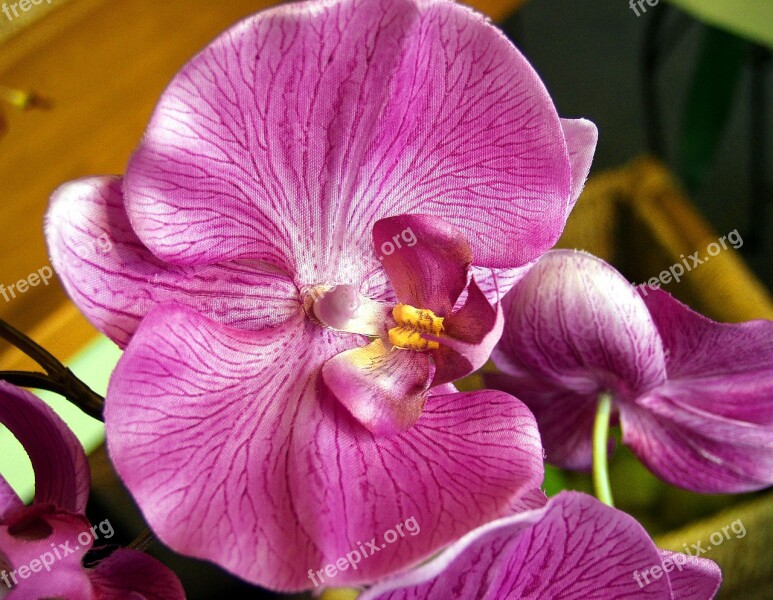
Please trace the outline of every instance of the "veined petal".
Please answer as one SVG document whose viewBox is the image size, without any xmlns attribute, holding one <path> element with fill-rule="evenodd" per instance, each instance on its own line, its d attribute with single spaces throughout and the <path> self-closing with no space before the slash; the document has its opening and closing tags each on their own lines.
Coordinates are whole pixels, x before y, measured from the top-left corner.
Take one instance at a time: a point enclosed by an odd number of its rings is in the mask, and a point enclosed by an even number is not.
<svg viewBox="0 0 773 600">
<path fill-rule="evenodd" d="M 294 275 L 300 283 L 340 282 L 349 266 L 363 275 L 378 267 L 377 256 L 361 242 L 368 239 L 374 223 L 382 217 L 410 213 L 428 213 L 446 219 L 468 235 L 478 264 L 491 267 L 514 267 L 529 262 L 551 247 L 564 227 L 571 188 L 571 168 L 562 126 L 547 92 L 529 63 L 485 18 L 453 2 L 398 0 L 330 0 L 280 6 L 249 18 L 227 31 L 183 68 L 164 93 L 141 144 L 127 168 L 126 189 L 128 213 L 141 239 L 156 255 L 176 264 L 202 264 L 242 258 L 260 259 Z"/>
<path fill-rule="evenodd" d="M 717 564 L 711 560 L 693 556 L 689 559 L 683 554 L 660 549 L 659 553 L 661 557 L 661 565 L 665 565 L 666 559 L 672 562 L 671 570 L 667 571 L 672 590 L 672 600 L 704 600 L 715 595 L 722 581 L 722 574 Z"/>
<path fill-rule="evenodd" d="M 65 600 L 91 600 L 92 588 L 81 562 L 87 551 L 91 548 L 93 540 L 89 522 L 85 517 L 58 510 L 51 506 L 38 505 L 23 510 L 34 515 L 16 514 L 21 521 L 27 516 L 37 522 L 27 524 L 34 528 L 34 535 L 28 532 L 19 521 L 9 525 L 0 522 L 0 556 L 4 556 L 9 565 L 11 571 L 16 571 L 18 585 L 14 586 L 6 600 L 39 600 L 45 598 L 61 598 Z M 28 578 L 22 578 L 18 573 L 19 567 L 28 567 Z M 36 573 L 32 568 L 34 560 L 41 566 Z M 48 569 L 42 567 L 44 559 L 49 565 Z M 86 535 L 89 539 L 87 543 L 83 543 Z M 0 586 L 7 586 L 1 580 Z"/>
<path fill-rule="evenodd" d="M 218 321 L 243 329 L 258 329 L 278 324 L 302 310 L 298 290 L 287 275 L 253 261 L 234 261 L 217 265 L 190 267 L 169 265 L 156 257 L 138 240 L 126 215 L 120 177 L 95 177 L 66 183 L 54 193 L 46 218 L 46 234 L 52 263 L 69 295 L 93 325 L 124 348 L 141 319 L 155 304 L 172 300 L 188 305 Z"/>
<path fill-rule="evenodd" d="M 116 469 L 138 502 L 151 527 L 173 550 L 213 561 L 246 580 L 279 590 L 297 590 L 314 587 L 309 575 L 413 516 L 422 530 L 363 558 L 356 569 L 339 572 L 335 585 L 354 585 L 370 582 L 423 560 L 468 530 L 508 512 L 513 502 L 542 482 L 541 447 L 533 418 L 521 402 L 501 392 L 447 393 L 447 386 L 429 395 L 424 412 L 414 427 L 399 436 L 376 436 L 360 425 L 320 382 L 321 364 L 342 351 L 363 344 L 361 337 L 333 332 L 303 321 L 256 333 L 225 327 L 181 306 L 160 306 L 149 313 L 126 350 L 111 380 L 106 409 L 107 442 Z"/>
<path fill-rule="evenodd" d="M 668 387 L 663 392 L 675 401 L 721 416 L 766 427 L 773 427 L 773 321 L 761 320 L 738 323 L 718 323 L 696 312 L 661 290 L 649 290 L 644 300 L 660 333 L 667 355 Z"/>
<path fill-rule="evenodd" d="M 437 316 L 447 317 L 460 295 L 467 285 L 469 268 L 474 258 L 468 242 L 460 230 L 436 217 L 428 215 L 401 215 L 379 220 L 373 227 L 373 240 L 375 249 L 394 288 L 399 301 L 419 308 L 432 310 Z"/>
<path fill-rule="evenodd" d="M 643 398 L 637 407 L 621 406 L 620 413 L 624 443 L 630 446 L 642 462 L 660 478 L 676 486 L 702 493 L 739 493 L 766 488 L 773 484 L 773 441 L 769 430 L 753 424 L 734 421 L 681 406 L 651 393 Z"/>
<path fill-rule="evenodd" d="M 392 434 L 405 431 L 414 425 L 420 416 L 425 404 L 426 394 L 431 384 L 435 369 L 428 353 L 396 349 L 387 349 L 380 339 L 365 346 L 346 351 L 325 362 L 322 372 L 325 383 L 337 398 L 363 426 L 375 434 Z"/>
<path fill-rule="evenodd" d="M 528 371 L 517 374 L 513 366 L 508 366 L 507 374 L 501 373 L 483 373 L 486 388 L 500 390 L 528 400 L 528 405 L 537 420 L 545 451 L 545 457 L 547 462 L 565 469 L 589 471 L 592 466 L 592 435 L 597 401 L 595 391 L 585 394 L 557 387 L 551 383 L 536 379 Z"/>
<path fill-rule="evenodd" d="M 437 368 L 433 385 L 451 382 L 465 376 L 482 367 L 488 360 L 502 333 L 504 322 L 501 304 L 492 306 L 473 278 L 467 288 L 467 298 L 465 304 L 445 320 L 443 334 L 438 336 L 427 334 L 421 335 L 426 339 L 438 342 L 441 347 L 431 352 Z"/>
<path fill-rule="evenodd" d="M 44 402 L 29 392 L 0 380 L 0 423 L 6 426 L 22 445 L 29 456 L 35 474 L 35 503 L 50 503 L 61 509 L 77 513 L 84 513 L 89 492 L 90 477 L 87 459 L 78 439 L 56 413 Z"/>
<path fill-rule="evenodd" d="M 586 119 L 561 119 L 561 124 L 566 140 L 571 168 L 571 186 L 569 212 L 573 208 L 582 191 L 588 176 L 598 140 L 598 130 L 594 123 Z"/>
<path fill-rule="evenodd" d="M 665 598 L 687 597 L 672 595 L 669 574 L 640 587 L 634 574 L 661 563 L 659 552 L 643 528 L 633 518 L 586 495 L 573 492 L 563 492 L 548 500 L 545 507 L 495 521 L 469 533 L 433 560 L 415 570 L 378 584 L 363 594 L 359 600 L 498 600 L 505 598 L 586 598 L 590 599 Z M 717 569 L 698 571 L 708 561 L 685 556 L 685 562 L 700 565 L 690 573 L 706 593 L 691 597 L 709 600 L 718 586 Z"/>
<path fill-rule="evenodd" d="M 763 320 L 737 324 L 717 323 L 693 311 L 666 293 L 651 289 L 644 298 L 663 339 L 667 354 L 668 381 L 640 398 L 621 414 L 625 437 L 639 457 L 659 476 L 674 485 L 705 493 L 736 493 L 766 488 L 773 484 L 773 332 L 773 322 Z"/>
<path fill-rule="evenodd" d="M 158 600 L 185 600 L 185 593 L 177 576 L 159 561 L 143 553 L 128 549 L 119 549 L 103 560 L 92 570 L 87 571 L 98 600 L 123 600 L 129 599 Z"/>
<path fill-rule="evenodd" d="M 665 380 L 665 360 L 662 342 L 646 307 L 630 284 L 613 267 L 585 252 L 558 250 L 547 253 L 528 273 L 503 301 L 507 325 L 495 355 L 502 359 L 496 365 L 506 373 L 508 364 L 512 363 L 540 378 L 567 389 L 584 389 L 595 386 L 601 391 L 607 389 L 629 396 L 652 388 Z"/>
<path fill-rule="evenodd" d="M 659 335 L 646 307 L 629 283 L 611 266 L 587 253 L 563 250 L 547 252 L 503 300 L 506 324 L 500 343 L 492 354 L 493 361 L 504 374 L 512 376 L 506 385 L 501 378 L 496 387 L 504 389 L 520 398 L 535 412 L 551 463 L 570 468 L 589 468 L 592 448 L 578 436 L 589 433 L 599 394 L 610 391 L 618 402 L 632 402 L 637 395 L 665 382 L 665 355 Z M 567 420 L 568 413 L 574 415 L 576 422 Z"/>
</svg>

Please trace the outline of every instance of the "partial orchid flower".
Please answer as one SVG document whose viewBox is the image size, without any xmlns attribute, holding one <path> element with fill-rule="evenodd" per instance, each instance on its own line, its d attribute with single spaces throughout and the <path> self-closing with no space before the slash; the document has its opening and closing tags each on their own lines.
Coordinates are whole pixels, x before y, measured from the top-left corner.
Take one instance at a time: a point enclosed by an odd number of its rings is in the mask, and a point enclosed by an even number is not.
<svg viewBox="0 0 773 600">
<path fill-rule="evenodd" d="M 586 253 L 560 250 L 547 253 L 503 301 L 507 326 L 492 357 L 501 374 L 487 376 L 488 387 L 506 390 L 523 400 L 536 415 L 549 462 L 570 469 L 587 469 L 591 467 L 593 418 L 601 396 L 610 397 L 622 429 L 623 440 L 659 478 L 677 486 L 704 493 L 732 493 L 763 489 L 773 484 L 773 322 L 762 320 L 736 324 L 717 323 L 689 309 L 662 290 L 633 288 L 620 273 L 603 261 Z"/>
<path fill-rule="evenodd" d="M 46 222 L 51 259 L 71 297 L 94 324 L 127 350 L 112 379 L 105 412 L 109 448 L 115 465 L 155 532 L 176 551 L 213 561 L 248 581 L 284 591 L 310 588 L 307 572 L 334 560 L 413 514 L 425 533 L 384 549 L 336 579 L 336 586 L 372 581 L 429 556 L 469 530 L 499 516 L 542 477 L 541 446 L 529 411 L 505 393 L 458 393 L 447 382 L 480 364 L 499 334 L 498 299 L 558 238 L 589 170 L 597 131 L 587 120 L 560 120 L 542 82 L 522 55 L 484 17 L 446 0 L 326 0 L 280 6 L 247 19 L 211 43 L 179 73 L 165 92 L 124 179 L 102 177 L 71 182 L 55 193 Z M 398 221 L 384 221 L 370 238 L 381 218 L 421 214 L 416 247 L 381 251 L 387 238 L 397 245 Z M 432 251 L 433 235 L 444 230 L 454 233 Z M 105 235 L 111 242 L 108 251 L 94 242 Z"/>
<path fill-rule="evenodd" d="M 721 582 L 721 573 L 714 561 L 658 549 L 641 525 L 629 515 L 603 504 L 590 496 L 575 492 L 561 492 L 542 507 L 492 522 L 469 533 L 432 560 L 418 568 L 378 584 L 361 595 L 358 600 L 500 600 L 506 598 L 585 598 L 589 599 L 634 598 L 651 598 L 681 600 L 708 600 L 713 598 Z"/>
<path fill-rule="evenodd" d="M 82 561 L 95 540 L 94 531 L 85 515 L 90 479 L 87 459 L 77 439 L 65 424 L 44 402 L 25 390 L 0 381 L 0 420 L 19 440 L 29 455 L 35 474 L 35 497 L 31 506 L 26 506 L 6 481 L 0 475 L 0 597 L 4 600 L 40 600 L 44 598 L 55 598 L 67 600 L 122 600 L 128 597 L 150 600 L 176 600 L 186 598 L 178 578 L 161 563 L 146 554 L 128 549 L 119 549 L 92 568 L 85 568 Z"/>
</svg>

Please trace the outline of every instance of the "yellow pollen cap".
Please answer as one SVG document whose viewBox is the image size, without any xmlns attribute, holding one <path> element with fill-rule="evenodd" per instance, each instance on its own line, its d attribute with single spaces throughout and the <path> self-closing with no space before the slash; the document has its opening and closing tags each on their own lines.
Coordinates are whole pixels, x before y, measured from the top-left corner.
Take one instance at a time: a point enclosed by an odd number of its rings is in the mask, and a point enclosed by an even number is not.
<svg viewBox="0 0 773 600">
<path fill-rule="evenodd" d="M 412 306 L 404 304 L 399 304 L 394 307 L 392 314 L 398 326 L 388 330 L 389 342 L 396 347 L 420 351 L 440 348 L 438 342 L 425 340 L 421 336 L 422 332 L 438 336 L 443 330 L 443 318 L 435 315 L 430 309 L 418 309 Z"/>
</svg>

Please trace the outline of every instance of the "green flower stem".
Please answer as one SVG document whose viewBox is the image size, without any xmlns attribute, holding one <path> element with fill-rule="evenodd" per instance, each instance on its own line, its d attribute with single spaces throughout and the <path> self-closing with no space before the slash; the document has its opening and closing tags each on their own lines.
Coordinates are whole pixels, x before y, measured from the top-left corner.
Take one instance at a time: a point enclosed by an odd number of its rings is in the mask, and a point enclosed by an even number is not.
<svg viewBox="0 0 773 600">
<path fill-rule="evenodd" d="M 609 479 L 608 466 L 608 440 L 609 428 L 612 406 L 612 396 L 608 393 L 601 393 L 598 399 L 598 405 L 593 428 L 593 477 L 594 493 L 599 500 L 610 506 L 614 506 Z"/>
</svg>

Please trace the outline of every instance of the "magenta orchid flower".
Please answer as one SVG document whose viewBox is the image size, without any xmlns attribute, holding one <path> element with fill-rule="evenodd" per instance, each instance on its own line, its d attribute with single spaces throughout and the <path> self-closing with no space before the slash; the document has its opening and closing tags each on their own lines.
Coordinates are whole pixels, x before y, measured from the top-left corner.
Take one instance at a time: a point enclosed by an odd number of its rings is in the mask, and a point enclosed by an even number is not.
<svg viewBox="0 0 773 600">
<path fill-rule="evenodd" d="M 773 484 L 773 322 L 763 320 L 737 324 L 717 323 L 695 312 L 660 290 L 636 290 L 621 274 L 600 259 L 582 252 L 554 251 L 545 255 L 503 301 L 506 320 L 505 332 L 492 357 L 502 374 L 488 376 L 488 385 L 513 393 L 530 407 L 537 418 L 549 462 L 571 469 L 590 469 L 592 425 L 600 393 L 611 393 L 622 430 L 623 440 L 654 473 L 667 482 L 696 492 L 731 493 L 762 489 Z"/>
<path fill-rule="evenodd" d="M 721 573 L 714 561 L 658 549 L 641 525 L 629 515 L 603 504 L 590 496 L 575 492 L 562 492 L 549 500 L 545 506 L 492 522 L 469 533 L 431 561 L 414 570 L 382 582 L 361 595 L 359 600 L 499 600 L 507 598 L 539 599 L 580 598 L 610 600 L 614 599 L 647 598 L 682 600 L 710 600 L 721 584 Z"/>
<path fill-rule="evenodd" d="M 27 507 L 0 475 L 0 597 L 4 600 L 40 600 L 44 598 L 56 598 L 66 600 L 123 600 L 127 597 L 150 600 L 176 600 L 186 598 L 178 578 L 158 561 L 143 553 L 127 549 L 118 549 L 92 569 L 83 568 L 83 559 L 94 543 L 96 533 L 85 516 L 90 480 L 88 463 L 82 448 L 73 434 L 55 413 L 41 400 L 30 393 L 0 381 L 0 420 L 22 444 L 29 456 L 35 473 L 35 496 L 33 504 Z"/>
<path fill-rule="evenodd" d="M 446 0 L 326 0 L 277 7 L 243 21 L 214 41 L 179 73 L 164 94 L 124 178 L 94 178 L 68 183 L 55 193 L 46 223 L 51 259 L 71 297 L 93 324 L 126 349 L 109 388 L 105 413 L 110 456 L 154 531 L 176 551 L 213 561 L 249 581 L 285 591 L 312 587 L 307 575 L 412 515 L 424 533 L 383 549 L 335 579 L 336 585 L 370 582 L 427 557 L 471 529 L 508 512 L 521 493 L 542 481 L 541 445 L 530 413 L 515 399 L 499 392 L 458 393 L 448 382 L 479 365 L 500 333 L 499 298 L 556 240 L 588 174 L 597 132 L 587 120 L 561 120 L 537 74 L 508 40 L 480 15 Z M 414 215 L 416 246 L 402 236 L 400 215 Z"/>
</svg>

